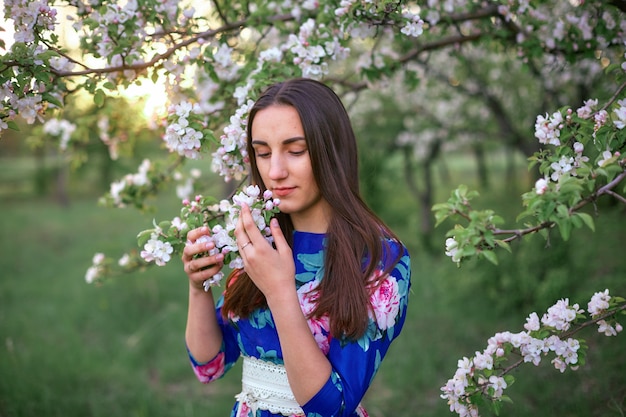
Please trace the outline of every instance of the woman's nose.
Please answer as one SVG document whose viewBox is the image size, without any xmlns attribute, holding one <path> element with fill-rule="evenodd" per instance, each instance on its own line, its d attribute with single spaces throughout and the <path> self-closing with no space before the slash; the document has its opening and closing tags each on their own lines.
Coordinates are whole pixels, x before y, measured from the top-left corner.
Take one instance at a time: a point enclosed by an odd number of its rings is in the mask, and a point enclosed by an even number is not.
<svg viewBox="0 0 626 417">
<path fill-rule="evenodd" d="M 281 179 L 287 176 L 287 171 L 284 159 L 279 155 L 272 155 L 270 163 L 269 177 L 273 180 Z"/>
</svg>

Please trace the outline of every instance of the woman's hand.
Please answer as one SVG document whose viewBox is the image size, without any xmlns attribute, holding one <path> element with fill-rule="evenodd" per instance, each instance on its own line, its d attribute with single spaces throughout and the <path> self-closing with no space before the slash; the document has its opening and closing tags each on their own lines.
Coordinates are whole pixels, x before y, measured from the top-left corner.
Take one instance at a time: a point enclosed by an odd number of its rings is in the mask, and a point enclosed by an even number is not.
<svg viewBox="0 0 626 417">
<path fill-rule="evenodd" d="M 239 249 L 239 253 L 244 262 L 244 269 L 255 284 L 268 300 L 273 296 L 278 296 L 285 290 L 295 292 L 295 268 L 292 251 L 285 238 L 275 217 L 270 222 L 270 227 L 276 249 L 263 237 L 253 219 L 249 207 L 244 204 L 241 209 L 239 221 L 235 229 L 235 236 Z"/>
<path fill-rule="evenodd" d="M 193 288 L 204 291 L 203 282 L 219 272 L 223 266 L 224 255 L 220 253 L 212 255 L 208 254 L 215 248 L 215 244 L 210 240 L 202 237 L 210 237 L 210 232 L 208 227 L 205 226 L 188 231 L 187 235 L 187 243 L 185 247 L 181 258 L 183 263 L 185 273 L 186 273 Z"/>
</svg>

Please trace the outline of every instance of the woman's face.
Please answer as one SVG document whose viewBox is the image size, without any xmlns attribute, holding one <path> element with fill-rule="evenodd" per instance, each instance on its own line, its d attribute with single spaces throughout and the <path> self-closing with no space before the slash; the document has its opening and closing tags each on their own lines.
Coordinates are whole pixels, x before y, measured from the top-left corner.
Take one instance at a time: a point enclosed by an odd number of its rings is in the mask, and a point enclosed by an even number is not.
<svg viewBox="0 0 626 417">
<path fill-rule="evenodd" d="M 279 207 L 282 212 L 290 215 L 295 230 L 320 233 L 326 232 L 329 223 L 330 207 L 328 203 L 322 196 L 313 175 L 310 157 L 301 121 L 296 109 L 290 106 L 280 105 L 273 105 L 257 112 L 253 120 L 251 128 L 251 143 L 254 150 L 254 156 L 259 173 L 266 187 L 273 192 L 273 197 L 281 200 Z"/>
</svg>

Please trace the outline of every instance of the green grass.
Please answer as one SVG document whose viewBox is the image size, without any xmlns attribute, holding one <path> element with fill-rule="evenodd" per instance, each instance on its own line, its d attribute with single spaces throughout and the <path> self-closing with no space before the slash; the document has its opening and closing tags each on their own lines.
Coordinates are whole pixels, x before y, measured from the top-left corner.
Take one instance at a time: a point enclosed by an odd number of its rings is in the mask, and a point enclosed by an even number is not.
<svg viewBox="0 0 626 417">
<path fill-rule="evenodd" d="M 183 337 L 186 308 L 186 277 L 178 272 L 176 261 L 171 267 L 150 269 L 147 273 L 124 277 L 99 287 L 85 284 L 84 275 L 95 252 L 102 251 L 113 257 L 120 256 L 123 250 L 133 247 L 135 231 L 149 227 L 144 218 L 129 210 L 109 210 L 97 207 L 93 200 L 75 202 L 67 209 L 46 202 L 33 200 L 29 204 L 2 204 L 2 257 L 0 262 L 3 278 L 0 282 L 0 335 L 2 339 L 0 362 L 0 416 L 102 416 L 205 415 L 208 408 L 217 415 L 228 415 L 237 382 L 206 387 L 196 382 L 186 358 Z M 222 392 L 229 385 L 233 392 Z"/>
<path fill-rule="evenodd" d="M 86 284 L 83 277 L 95 252 L 103 252 L 115 258 L 135 245 L 135 233 L 150 226 L 149 219 L 131 210 L 114 210 L 97 207 L 95 198 L 75 199 L 69 207 L 61 207 L 48 200 L 22 197 L 19 201 L 0 200 L 0 272 L 0 417 L 171 416 L 227 416 L 239 387 L 239 369 L 235 369 L 219 382 L 204 386 L 195 379 L 187 360 L 183 339 L 186 311 L 187 284 L 177 259 L 169 266 L 152 268 L 145 273 L 121 277 L 100 287 Z M 484 348 L 488 337 L 502 330 L 520 331 L 527 315 L 534 310 L 541 313 L 561 295 L 585 306 L 593 292 L 610 288 L 612 293 L 626 295 L 626 259 L 622 245 L 626 220 L 620 207 L 602 207 L 596 232 L 576 231 L 568 245 L 554 239 L 552 247 L 547 249 L 539 236 L 515 247 L 512 256 L 502 252 L 499 268 L 485 263 L 470 263 L 458 269 L 442 252 L 434 255 L 423 251 L 416 235 L 413 203 L 408 198 L 396 205 L 393 214 L 410 220 L 398 232 L 412 250 L 413 286 L 408 317 L 402 336 L 395 342 L 364 402 L 372 417 L 451 416 L 438 390 L 454 373 L 457 360 Z M 596 335 L 593 328 L 583 333 L 590 346 L 588 363 L 579 370 L 562 375 L 545 362 L 538 368 L 528 364 L 513 373 L 518 381 L 507 391 L 515 404 L 505 405 L 501 416 L 623 416 L 626 409 L 626 334 L 613 339 Z M 162 200 L 155 218 L 170 218 L 177 210 L 176 201 Z M 499 198 L 502 209 L 513 212 L 519 205 L 517 198 Z M 503 193 L 482 191 L 489 205 Z M 441 240 L 444 230 L 437 229 L 435 238 Z M 401 217 L 394 217 L 389 223 L 401 224 Z"/>
</svg>

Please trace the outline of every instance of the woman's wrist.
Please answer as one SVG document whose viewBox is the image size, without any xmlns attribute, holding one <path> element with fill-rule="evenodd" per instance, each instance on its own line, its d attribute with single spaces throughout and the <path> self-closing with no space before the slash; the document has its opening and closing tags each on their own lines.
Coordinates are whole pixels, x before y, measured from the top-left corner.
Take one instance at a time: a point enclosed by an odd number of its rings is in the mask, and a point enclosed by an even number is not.
<svg viewBox="0 0 626 417">
<path fill-rule="evenodd" d="M 211 287 L 205 288 L 202 282 L 201 283 L 197 283 L 191 280 L 189 282 L 190 297 L 192 295 L 199 296 L 203 296 L 203 297 L 208 295 L 212 297 L 212 291 Z"/>
<path fill-rule="evenodd" d="M 284 306 L 291 304 L 298 305 L 299 307 L 299 301 L 296 289 L 294 284 L 293 288 L 289 287 L 281 287 L 280 289 L 271 291 L 266 295 L 266 298 L 269 308 Z"/>
</svg>

